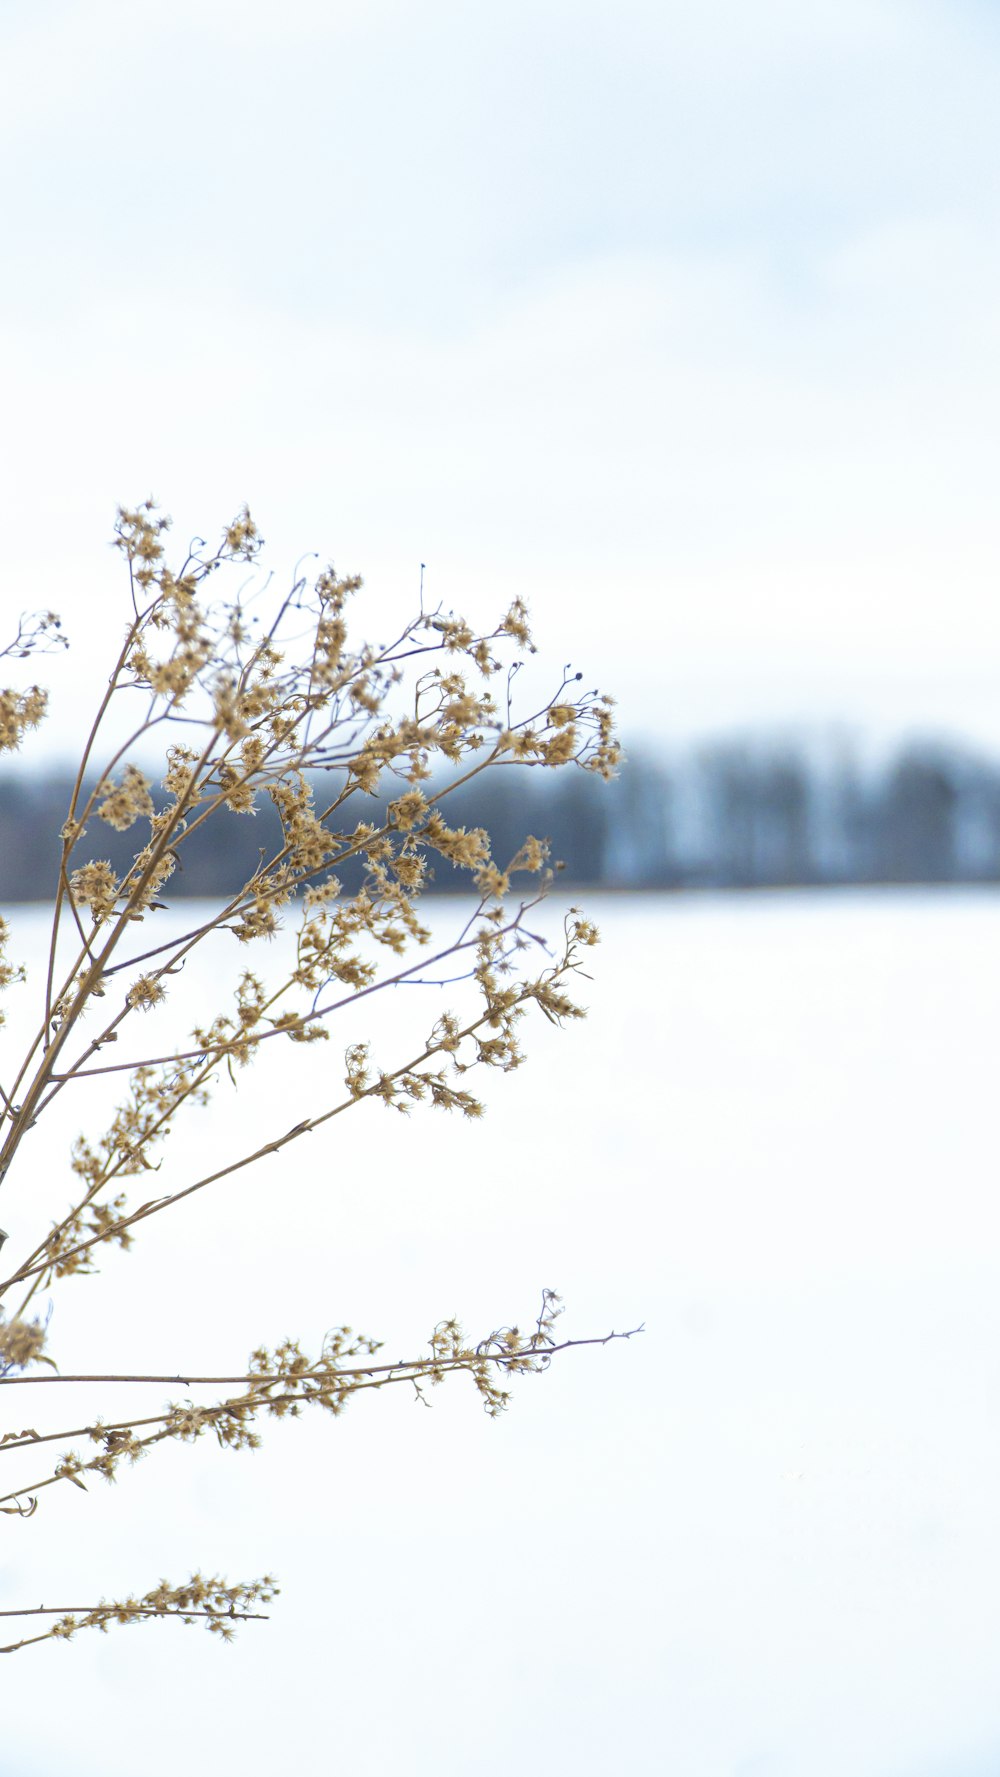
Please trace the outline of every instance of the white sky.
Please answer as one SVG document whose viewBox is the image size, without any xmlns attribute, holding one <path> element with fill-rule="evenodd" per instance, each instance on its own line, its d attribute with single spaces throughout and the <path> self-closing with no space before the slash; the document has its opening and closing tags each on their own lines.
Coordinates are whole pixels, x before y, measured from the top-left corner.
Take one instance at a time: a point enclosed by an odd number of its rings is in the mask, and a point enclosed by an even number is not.
<svg viewBox="0 0 1000 1777">
<path fill-rule="evenodd" d="M 0 325 L 4 408 L 0 592 L 5 612 L 43 603 L 58 607 L 90 672 L 119 616 L 121 585 L 105 547 L 115 503 L 154 491 L 184 533 L 213 530 L 246 497 L 283 573 L 308 548 L 365 573 L 379 608 L 403 606 L 425 560 L 434 595 L 487 613 L 515 585 L 529 596 L 543 646 L 619 693 L 627 735 L 671 736 L 750 720 L 944 726 L 1000 743 L 995 430 L 999 406 L 996 98 L 1000 26 L 993 8 L 968 1 L 619 0 L 619 4 L 338 4 L 15 4 L 0 24 L 0 158 L 4 225 Z M 64 748 L 83 707 L 65 692 L 44 747 Z"/>
</svg>

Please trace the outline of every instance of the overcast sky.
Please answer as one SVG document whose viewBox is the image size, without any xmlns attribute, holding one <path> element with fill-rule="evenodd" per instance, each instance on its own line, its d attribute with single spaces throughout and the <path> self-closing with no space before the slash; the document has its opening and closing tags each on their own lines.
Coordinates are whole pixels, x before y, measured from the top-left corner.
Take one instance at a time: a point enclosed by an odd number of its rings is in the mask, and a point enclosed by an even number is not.
<svg viewBox="0 0 1000 1777">
<path fill-rule="evenodd" d="M 7 3 L 0 42 L 3 209 L 3 607 L 53 603 L 93 671 L 120 610 L 121 584 L 106 548 L 115 503 L 155 492 L 183 532 L 209 532 L 247 498 L 282 574 L 309 548 L 365 573 L 377 608 L 402 609 L 425 561 L 433 594 L 486 614 L 515 585 L 529 596 L 543 647 L 619 693 L 627 734 L 665 737 L 750 720 L 942 725 L 1000 742 L 998 544 L 995 519 L 1000 145 L 995 123 L 1000 27 L 994 8 L 968 0 L 702 0 L 534 1 L 485 10 L 449 0 L 306 3 Z M 65 746 L 79 712 L 66 692 L 45 745 Z"/>
</svg>

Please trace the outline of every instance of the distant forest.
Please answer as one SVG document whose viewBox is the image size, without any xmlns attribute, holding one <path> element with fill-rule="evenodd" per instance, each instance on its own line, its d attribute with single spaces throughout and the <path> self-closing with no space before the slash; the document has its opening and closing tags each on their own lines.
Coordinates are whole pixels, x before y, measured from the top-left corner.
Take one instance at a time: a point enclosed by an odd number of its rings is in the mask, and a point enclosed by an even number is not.
<svg viewBox="0 0 1000 1777">
<path fill-rule="evenodd" d="M 581 771 L 498 769 L 448 800 L 449 824 L 487 827 L 498 863 L 513 857 L 527 833 L 549 840 L 568 884 L 620 888 L 677 889 L 892 883 L 1000 882 L 1000 766 L 941 743 L 909 743 L 878 767 L 863 764 L 849 749 L 811 749 L 757 742 L 710 744 L 664 761 L 634 757 L 610 786 Z M 68 772 L 0 777 L 0 897 L 9 902 L 46 899 L 52 891 L 71 782 Z M 275 848 L 280 833 L 274 810 L 263 800 L 255 817 L 222 812 L 185 843 L 183 869 L 171 881 L 171 894 L 220 895 L 253 872 L 261 851 Z M 120 872 L 140 845 L 139 832 L 119 834 L 94 819 L 79 858 L 106 856 Z M 462 878 L 440 859 L 430 888 L 444 891 L 461 886 Z M 379 800 L 359 797 L 352 819 L 376 820 Z"/>
</svg>

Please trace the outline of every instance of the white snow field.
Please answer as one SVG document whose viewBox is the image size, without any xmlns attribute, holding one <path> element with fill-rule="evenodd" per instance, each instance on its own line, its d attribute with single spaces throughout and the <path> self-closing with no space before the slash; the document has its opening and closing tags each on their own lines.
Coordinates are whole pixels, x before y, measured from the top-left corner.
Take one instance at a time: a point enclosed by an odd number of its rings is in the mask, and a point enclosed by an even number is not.
<svg viewBox="0 0 1000 1777">
<path fill-rule="evenodd" d="M 415 1349 L 438 1319 L 457 1313 L 477 1335 L 532 1316 L 543 1284 L 564 1294 L 568 1336 L 647 1325 L 641 1339 L 563 1355 L 545 1378 L 526 1378 L 504 1419 L 491 1423 L 461 1380 L 436 1392 L 429 1412 L 402 1389 L 359 1398 L 342 1417 L 270 1425 L 260 1453 L 235 1456 L 210 1444 L 157 1450 L 113 1487 L 51 1488 L 31 1521 L 1 1520 L 3 1603 L 79 1604 L 209 1568 L 242 1579 L 272 1569 L 283 1587 L 269 1623 L 244 1625 L 232 1649 L 171 1623 L 30 1649 L 5 1662 L 1 1769 L 13 1777 L 134 1777 L 237 1770 L 245 1777 L 341 1772 L 357 1777 L 612 1777 L 984 1777 L 1000 1768 L 1000 894 L 956 892 L 585 899 L 606 940 L 594 956 L 589 1020 L 560 1034 L 536 1019 L 526 1036 L 530 1062 L 512 1078 L 488 1077 L 489 1118 L 476 1126 L 418 1109 L 409 1122 L 372 1104 L 139 1231 L 134 1252 L 53 1291 L 52 1350 L 75 1368 L 240 1371 L 252 1346 L 293 1333 L 312 1349 L 340 1321 L 386 1338 L 392 1357 Z M 156 1194 L 342 1096 L 342 1050 L 375 1016 L 309 1049 L 285 1044 L 177 1126 Z M 61 1169 L 71 1135 L 102 1125 L 67 1093 L 53 1128 L 37 1130 L 0 1208 L 15 1258 L 36 1220 L 66 1201 Z M 4 1427 L 71 1425 L 141 1398 L 147 1412 L 183 1390 L 97 1391 L 71 1408 L 47 1388 L 8 1390 Z M 448 996 L 397 992 L 379 1026 L 378 1055 L 395 1055 L 393 1024 L 425 1029 Z M 205 968 L 184 984 L 200 1014 L 214 1010 Z M 25 948 L 38 952 L 39 912 L 13 914 Z M 31 984 L 7 995 L 12 1049 Z M 221 951 L 220 971 L 268 959 Z M 433 920 L 444 931 L 456 909 L 439 902 Z"/>
</svg>

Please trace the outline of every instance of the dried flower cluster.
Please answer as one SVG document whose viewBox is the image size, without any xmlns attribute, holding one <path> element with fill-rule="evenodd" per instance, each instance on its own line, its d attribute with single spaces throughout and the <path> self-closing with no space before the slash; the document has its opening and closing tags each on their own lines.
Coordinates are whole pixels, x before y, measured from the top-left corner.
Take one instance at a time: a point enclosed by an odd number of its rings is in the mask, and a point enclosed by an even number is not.
<svg viewBox="0 0 1000 1777">
<path fill-rule="evenodd" d="M 44 1640 L 70 1640 L 81 1629 L 95 1627 L 106 1633 L 112 1624 L 128 1625 L 156 1618 L 172 1618 L 190 1625 L 200 1620 L 225 1642 L 233 1638 L 236 1622 L 260 1617 L 264 1614 L 251 1608 L 254 1604 L 270 1604 L 279 1589 L 269 1575 L 248 1584 L 229 1585 L 219 1577 L 206 1578 L 197 1572 L 184 1584 L 174 1588 L 164 1581 L 138 1599 L 131 1596 L 116 1602 L 103 1601 L 91 1607 L 42 1607 L 21 1611 L 0 1611 L 0 1616 L 55 1615 L 57 1620 L 49 1629 L 0 1648 L 0 1653 L 9 1653 Z"/>
<path fill-rule="evenodd" d="M 128 570 L 132 617 L 86 744 L 64 824 L 48 961 L 36 1034 L 0 1089 L 0 1182 L 31 1129 L 56 1101 L 92 1077 L 124 1074 L 123 1094 L 105 1131 L 72 1143 L 70 1201 L 49 1228 L 36 1230 L 0 1287 L 18 1306 L 0 1325 L 0 1383 L 30 1383 L 45 1354 L 46 1326 L 27 1312 L 37 1293 L 70 1276 L 93 1274 L 96 1249 L 131 1246 L 137 1226 L 208 1186 L 283 1149 L 368 1098 L 404 1114 L 421 1103 L 476 1118 L 484 1110 L 467 1077 L 481 1067 L 510 1071 L 522 1063 L 522 1022 L 532 1006 L 557 1025 L 582 1015 L 568 988 L 598 932 L 572 909 L 554 954 L 528 929 L 527 914 L 549 882 L 545 840 L 528 835 L 515 858 L 494 859 L 487 831 L 450 823 L 447 798 L 484 770 L 573 767 L 611 777 L 619 760 L 611 702 L 565 676 L 542 706 L 521 716 L 512 708 L 516 666 L 533 645 L 520 598 L 486 631 L 442 610 L 420 611 L 388 645 L 352 641 L 347 611 L 362 582 L 328 568 L 275 599 L 256 567 L 262 539 L 245 508 L 211 549 L 196 543 L 171 567 L 166 556 L 168 521 L 149 503 L 119 512 L 115 539 Z M 254 1449 L 260 1420 L 317 1405 L 337 1415 L 354 1392 L 406 1381 L 419 1391 L 456 1370 L 470 1375 L 490 1415 L 506 1406 L 505 1378 L 546 1368 L 554 1351 L 557 1299 L 548 1291 L 532 1334 L 508 1328 L 472 1346 L 454 1320 L 437 1327 L 428 1352 L 409 1362 L 374 1364 L 378 1345 L 342 1329 L 310 1360 L 293 1340 L 253 1354 L 235 1392 L 206 1405 L 188 1399 L 148 1416 L 53 1431 L 7 1431 L 0 1444 L 7 1451 L 73 1438 L 88 1440 L 93 1454 L 65 1450 L 49 1472 L 0 1496 L 4 1514 L 31 1517 L 43 1488 L 96 1475 L 110 1480 L 163 1440 L 195 1441 L 208 1431 L 227 1449 Z M 179 1114 L 207 1102 L 221 1075 L 234 1080 L 276 1039 L 305 1045 L 329 1038 L 336 1015 L 371 994 L 446 966 L 472 1004 L 439 1014 L 413 1053 L 376 1063 L 366 1042 L 347 1044 L 342 1091 L 307 1119 L 212 1171 L 132 1207 L 122 1183 L 152 1170 Z M 157 930 L 157 916 L 192 835 L 208 821 L 254 814 L 266 801 L 277 811 L 281 841 L 202 923 Z M 181 1047 L 157 1054 L 155 1014 L 196 948 L 220 931 L 257 950 L 289 923 L 296 933 L 289 964 L 243 968 L 230 1006 L 210 1009 Z M 223 1637 L 274 1584 L 237 1588 L 196 1577 L 188 1587 L 62 1612 L 52 1629 L 11 1646 L 159 1615 L 204 1616 Z M 468 875 L 473 901 L 456 936 L 431 958 L 418 900 L 440 858 Z M 34 687 L 0 692 L 0 748 L 15 747 L 45 711 L 45 694 Z M 26 620 L 6 654 L 19 658 L 63 641 L 55 617 Z M 122 870 L 100 855 L 100 828 L 137 833 L 132 864 Z M 112 706 L 135 712 L 126 736 L 101 757 Z M 9 928 L 0 920 L 0 990 L 23 976 L 6 958 Z M 216 589 L 234 566 L 243 585 L 227 600 Z M 526 899 L 513 886 L 527 876 L 537 885 Z M 154 743 L 164 759 L 158 775 L 148 764 Z"/>
<path fill-rule="evenodd" d="M 15 751 L 19 748 L 26 732 L 39 726 L 47 711 L 47 695 L 36 683 L 24 689 L 0 688 L 0 752 Z M 21 618 L 16 636 L 0 650 L 0 659 L 7 657 L 22 659 L 41 653 L 50 653 L 66 646 L 59 619 L 53 612 L 40 612 Z"/>
<path fill-rule="evenodd" d="M 33 1363 L 41 1362 L 56 1368 L 52 1360 L 43 1354 L 47 1333 L 45 1325 L 37 1319 L 29 1320 L 19 1317 L 8 1321 L 0 1312 L 0 1377 L 5 1376 L 16 1370 L 25 1370 Z"/>
</svg>

